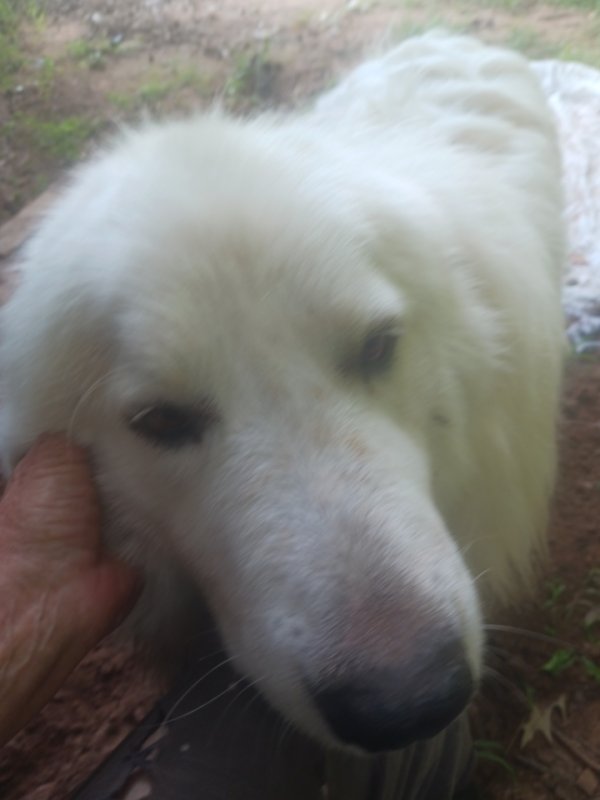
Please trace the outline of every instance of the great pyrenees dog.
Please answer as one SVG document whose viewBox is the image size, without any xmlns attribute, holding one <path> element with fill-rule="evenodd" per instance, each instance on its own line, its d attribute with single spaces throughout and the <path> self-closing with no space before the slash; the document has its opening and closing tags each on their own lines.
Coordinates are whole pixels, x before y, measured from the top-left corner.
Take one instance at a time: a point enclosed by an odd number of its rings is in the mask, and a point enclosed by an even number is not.
<svg viewBox="0 0 600 800">
<path fill-rule="evenodd" d="M 435 33 L 412 39 L 360 67 L 308 111 L 236 120 L 220 112 L 129 131 L 80 170 L 20 255 L 20 285 L 2 312 L 0 444 L 7 471 L 44 431 L 63 431 L 90 448 L 106 512 L 106 539 L 110 547 L 143 570 L 147 584 L 131 621 L 148 638 L 170 629 L 201 593 L 238 668 L 287 719 L 327 744 L 386 752 L 435 735 L 465 709 L 481 675 L 484 615 L 531 582 L 533 557 L 542 544 L 555 468 L 555 428 L 563 346 L 559 290 L 563 255 L 559 158 L 552 118 L 529 64 L 519 56 L 463 37 Z"/>
</svg>

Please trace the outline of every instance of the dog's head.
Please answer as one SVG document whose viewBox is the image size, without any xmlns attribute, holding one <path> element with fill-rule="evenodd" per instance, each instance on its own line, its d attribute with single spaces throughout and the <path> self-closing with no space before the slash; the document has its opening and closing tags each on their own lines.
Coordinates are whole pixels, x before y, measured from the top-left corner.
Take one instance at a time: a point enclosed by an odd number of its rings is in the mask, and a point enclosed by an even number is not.
<svg viewBox="0 0 600 800">
<path fill-rule="evenodd" d="M 91 448 L 105 502 L 110 545 L 145 569 L 155 612 L 145 607 L 143 625 L 178 593 L 177 574 L 190 575 L 209 602 L 229 651 L 243 672 L 291 719 L 320 737 L 373 750 L 390 749 L 436 733 L 464 708 L 478 676 L 481 646 L 478 605 L 471 577 L 440 510 L 437 494 L 454 480 L 448 445 L 469 414 L 456 403 L 461 377 L 453 368 L 454 349 L 465 348 L 464 319 L 451 269 L 439 270 L 455 256 L 451 237 L 428 200 L 411 187 L 396 187 L 392 203 L 383 175 L 370 175 L 364 192 L 358 164 L 335 166 L 315 157 L 301 125 L 279 148 L 270 125 L 238 126 L 215 117 L 203 123 L 185 123 L 132 135 L 113 152 L 83 169 L 24 252 L 22 282 L 3 312 L 1 441 L 8 466 L 44 430 L 65 430 Z"/>
</svg>

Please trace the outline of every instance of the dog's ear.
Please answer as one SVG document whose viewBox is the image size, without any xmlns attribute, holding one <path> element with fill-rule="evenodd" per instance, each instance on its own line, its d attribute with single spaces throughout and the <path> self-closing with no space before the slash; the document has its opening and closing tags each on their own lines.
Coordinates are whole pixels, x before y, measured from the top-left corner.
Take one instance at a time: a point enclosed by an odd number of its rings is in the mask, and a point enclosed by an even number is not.
<svg viewBox="0 0 600 800">
<path fill-rule="evenodd" d="M 94 291 L 84 265 L 79 260 L 79 253 L 64 236 L 54 237 L 51 224 L 49 230 L 42 228 L 25 248 L 20 262 L 16 265 L 17 285 L 8 301 L 0 311 L 0 452 L 5 472 L 41 432 L 67 430 L 77 405 L 108 367 L 108 342 L 105 310 Z"/>
</svg>

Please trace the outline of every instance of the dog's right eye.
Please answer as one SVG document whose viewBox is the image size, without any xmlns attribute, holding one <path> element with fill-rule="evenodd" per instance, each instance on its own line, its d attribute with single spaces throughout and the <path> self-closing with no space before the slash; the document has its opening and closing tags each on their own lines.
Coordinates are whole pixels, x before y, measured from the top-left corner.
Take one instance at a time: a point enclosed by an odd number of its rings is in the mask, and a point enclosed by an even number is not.
<svg viewBox="0 0 600 800">
<path fill-rule="evenodd" d="M 168 403 L 162 403 L 142 409 L 128 419 L 129 426 L 132 431 L 155 445 L 167 448 L 179 448 L 187 445 L 196 444 L 201 441 L 206 430 L 216 419 L 216 415 L 213 410 L 208 407 L 202 410 Z"/>
</svg>

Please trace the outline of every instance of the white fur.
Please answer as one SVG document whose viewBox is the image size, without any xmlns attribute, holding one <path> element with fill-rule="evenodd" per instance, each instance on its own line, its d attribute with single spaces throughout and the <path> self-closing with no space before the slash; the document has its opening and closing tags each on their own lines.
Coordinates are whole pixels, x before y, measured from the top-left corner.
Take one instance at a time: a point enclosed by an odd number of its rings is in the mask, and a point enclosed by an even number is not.
<svg viewBox="0 0 600 800">
<path fill-rule="evenodd" d="M 554 433 L 563 346 L 558 280 L 563 260 L 558 158 L 552 123 L 535 79 L 522 58 L 463 38 L 434 34 L 409 41 L 357 70 L 307 114 L 240 121 L 218 114 L 133 131 L 79 172 L 22 255 L 22 283 L 2 313 L 0 443 L 7 468 L 43 430 L 65 430 L 92 448 L 108 512 L 108 540 L 148 575 L 145 596 L 137 611 L 138 624 L 149 629 L 172 618 L 189 578 L 203 589 L 235 660 L 282 711 L 309 730 L 326 735 L 302 681 L 343 670 L 346 662 L 383 666 L 431 633 L 453 630 L 463 639 L 474 674 L 480 670 L 482 639 L 478 597 L 505 600 L 530 578 L 531 554 L 542 543 L 555 463 Z M 136 410 L 163 400 L 192 405 L 209 398 L 220 416 L 200 444 L 164 452 L 129 430 L 127 420 Z M 371 327 L 391 318 L 403 331 L 391 372 L 369 380 L 339 366 L 355 357 Z"/>
</svg>

